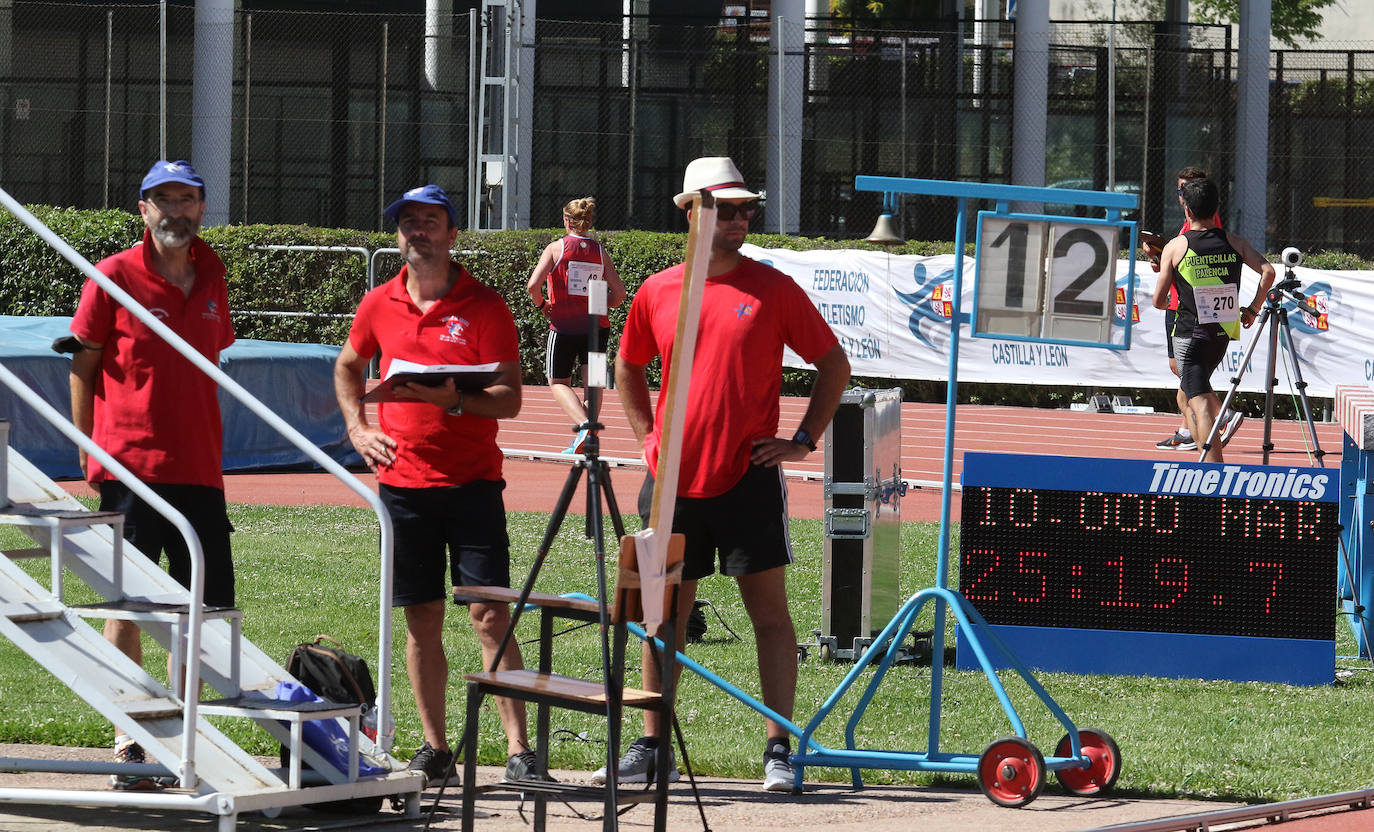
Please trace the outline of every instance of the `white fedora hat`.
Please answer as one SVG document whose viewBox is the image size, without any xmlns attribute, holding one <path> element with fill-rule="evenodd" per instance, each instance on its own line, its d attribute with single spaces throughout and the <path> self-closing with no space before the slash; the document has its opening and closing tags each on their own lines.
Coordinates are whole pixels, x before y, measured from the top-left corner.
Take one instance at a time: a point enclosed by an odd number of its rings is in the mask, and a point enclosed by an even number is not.
<svg viewBox="0 0 1374 832">
<path fill-rule="evenodd" d="M 760 195 L 746 188 L 741 174 L 732 159 L 728 157 L 703 157 L 691 161 L 685 169 L 683 185 L 684 191 L 673 198 L 675 203 L 680 208 L 686 208 L 701 190 L 709 191 L 718 199 L 757 199 Z"/>
</svg>

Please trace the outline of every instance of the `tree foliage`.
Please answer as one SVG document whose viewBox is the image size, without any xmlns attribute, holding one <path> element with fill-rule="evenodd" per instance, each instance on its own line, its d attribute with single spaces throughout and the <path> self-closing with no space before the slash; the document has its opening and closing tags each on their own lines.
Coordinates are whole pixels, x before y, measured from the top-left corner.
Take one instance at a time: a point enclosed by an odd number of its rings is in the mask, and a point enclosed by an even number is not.
<svg viewBox="0 0 1374 832">
<path fill-rule="evenodd" d="M 1309 41 L 1316 37 L 1326 9 L 1333 4 L 1335 0 L 1271 0 L 1271 32 L 1273 37 L 1288 47 L 1297 47 L 1303 41 Z M 1194 19 L 1202 22 L 1223 23 L 1240 23 L 1239 0 L 1191 0 L 1190 12 Z"/>
</svg>

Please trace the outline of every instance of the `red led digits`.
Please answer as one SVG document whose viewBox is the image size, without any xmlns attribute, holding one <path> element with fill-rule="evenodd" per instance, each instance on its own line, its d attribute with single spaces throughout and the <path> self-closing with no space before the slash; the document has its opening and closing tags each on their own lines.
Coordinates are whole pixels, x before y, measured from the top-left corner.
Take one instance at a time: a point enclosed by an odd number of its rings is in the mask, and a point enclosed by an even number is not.
<svg viewBox="0 0 1374 832">
<path fill-rule="evenodd" d="M 1271 582 L 1269 594 L 1264 597 L 1264 610 L 1266 614 L 1270 613 L 1272 602 L 1277 593 L 1278 585 L 1283 576 L 1283 564 L 1276 562 L 1249 561 L 1247 565 L 1251 574 L 1260 570 L 1273 569 L 1275 574 Z"/>
<path fill-rule="evenodd" d="M 1038 517 L 1038 496 L 1034 490 L 1023 488 L 1016 488 L 1009 494 L 1008 517 L 1014 527 L 1027 528 L 1034 525 Z M 1022 497 L 1023 510 L 1019 520 L 1017 515 L 1018 503 L 1018 496 Z M 1024 505 L 1026 496 L 1029 496 L 1029 518 L 1027 521 Z"/>
<path fill-rule="evenodd" d="M 992 510 L 992 504 L 993 490 L 987 487 L 983 487 L 975 490 L 983 497 L 983 503 L 984 511 L 981 525 L 988 526 L 994 526 L 998 523 L 993 519 Z"/>
<path fill-rule="evenodd" d="M 1013 590 L 1012 595 L 1018 602 L 1039 603 L 1045 599 L 1047 591 L 1047 582 L 1043 569 L 1028 567 L 1027 558 L 1035 558 L 1048 559 L 1048 553 L 1041 551 L 1021 551 L 1019 555 L 1017 573 L 1023 575 L 1038 576 L 1040 585 L 1038 595 L 1033 596 L 1025 595 Z"/>
<path fill-rule="evenodd" d="M 974 557 L 980 555 L 991 555 L 991 562 L 983 572 L 971 581 L 964 582 L 963 594 L 969 601 L 983 601 L 996 602 L 999 598 L 999 591 L 994 588 L 990 594 L 978 594 L 976 590 L 979 583 L 988 578 L 1000 563 L 1000 558 L 991 549 L 974 548 L 964 557 L 961 578 L 964 570 L 971 570 L 974 565 Z"/>
<path fill-rule="evenodd" d="M 1166 609 L 1170 607 L 1188 592 L 1189 567 L 1187 561 L 1181 558 L 1165 556 L 1157 559 L 1154 565 L 1154 578 L 1157 584 L 1163 587 L 1173 587 L 1176 591 L 1172 598 L 1164 603 L 1155 603 L 1151 606 L 1157 609 Z M 1166 571 L 1165 576 L 1161 576 L 1161 566 Z M 1174 573 L 1175 577 L 1169 577 L 1167 573 Z"/>
<path fill-rule="evenodd" d="M 1114 519 L 1117 529 L 1124 532 L 1138 532 L 1145 523 L 1145 509 L 1144 502 L 1139 494 L 1123 494 L 1117 496 L 1114 501 L 1115 506 Z M 1134 503 L 1134 511 L 1124 505 L 1129 501 Z"/>
<path fill-rule="evenodd" d="M 1178 529 L 1180 520 L 1178 500 L 1171 496 L 1153 496 L 1150 502 L 1150 522 L 1153 530 L 1158 533 L 1167 534 L 1172 534 Z"/>
<path fill-rule="evenodd" d="M 1109 519 L 1109 511 L 1106 495 L 1101 492 L 1085 492 L 1079 502 L 1079 518 L 1080 524 L 1083 528 L 1094 531 L 1103 531 Z"/>
<path fill-rule="evenodd" d="M 1107 566 L 1117 566 L 1117 598 L 1099 602 L 1101 606 L 1118 607 L 1137 607 L 1141 605 L 1137 602 L 1129 602 L 1124 599 L 1124 570 L 1126 562 L 1125 554 L 1119 554 L 1115 560 L 1107 561 Z"/>
</svg>

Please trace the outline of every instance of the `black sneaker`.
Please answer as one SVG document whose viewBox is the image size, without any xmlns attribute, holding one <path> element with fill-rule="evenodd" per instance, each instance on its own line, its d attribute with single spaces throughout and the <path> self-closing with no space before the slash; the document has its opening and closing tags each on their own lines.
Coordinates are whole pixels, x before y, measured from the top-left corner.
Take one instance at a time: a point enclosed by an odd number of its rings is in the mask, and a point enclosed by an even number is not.
<svg viewBox="0 0 1374 832">
<path fill-rule="evenodd" d="M 434 784 L 457 779 L 452 751 L 445 749 L 435 749 L 426 741 L 412 758 L 408 766 L 408 770 L 422 772 L 426 779 L 425 787 Z"/>
<path fill-rule="evenodd" d="M 546 773 L 538 770 L 537 765 L 537 757 L 534 751 L 527 750 L 508 757 L 504 778 L 505 782 L 512 782 L 527 781 L 553 783 L 557 781 Z"/>
</svg>

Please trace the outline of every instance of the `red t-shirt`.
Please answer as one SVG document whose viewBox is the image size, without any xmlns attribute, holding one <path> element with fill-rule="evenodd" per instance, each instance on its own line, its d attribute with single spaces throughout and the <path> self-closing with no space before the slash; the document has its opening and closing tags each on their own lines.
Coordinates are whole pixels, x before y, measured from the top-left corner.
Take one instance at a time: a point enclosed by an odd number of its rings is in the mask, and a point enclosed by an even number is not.
<svg viewBox="0 0 1374 832">
<path fill-rule="evenodd" d="M 94 395 L 92 439 L 146 483 L 201 485 L 222 488 L 222 421 L 217 395 L 218 385 L 91 280 L 86 282 L 70 329 L 75 335 L 104 344 Z M 142 243 L 101 261 L 96 267 L 213 363 L 218 364 L 220 352 L 236 339 L 229 315 L 224 265 L 211 248 L 198 237 L 192 241 L 190 252 L 196 276 L 189 296 L 154 272 L 149 257 L 153 245 L 146 229 Z M 90 482 L 98 482 L 115 478 L 92 456 L 87 469 Z"/>
<path fill-rule="evenodd" d="M 777 436 L 783 347 L 788 346 L 804 360 L 813 363 L 838 343 L 805 292 L 788 276 L 771 267 L 745 257 L 736 269 L 706 281 L 686 413 L 678 494 L 687 497 L 717 496 L 734 486 L 748 469 L 753 439 Z M 635 295 L 620 342 L 619 357 L 635 365 L 645 365 L 659 355 L 663 364 L 663 390 L 668 384 L 684 267 L 679 265 L 649 277 Z M 656 474 L 666 395 L 658 396 L 653 433 L 646 439 L 646 454 L 650 470 Z"/>
<path fill-rule="evenodd" d="M 568 235 L 561 239 L 562 246 L 561 253 L 549 276 L 550 298 L 548 313 L 551 328 L 559 332 L 573 334 L 584 334 L 588 332 L 588 302 L 587 269 L 594 269 L 604 277 L 604 262 L 601 244 L 590 238 L 577 235 Z M 600 316 L 601 327 L 609 326 L 608 317 Z"/>
<path fill-rule="evenodd" d="M 362 357 L 382 352 L 381 373 L 385 376 L 393 359 L 397 358 L 425 365 L 471 365 L 519 361 L 518 336 L 511 311 L 498 292 L 480 283 L 459 265 L 459 276 L 448 293 L 422 314 L 405 289 L 409 267 L 403 267 L 395 278 L 369 292 L 360 303 L 348 337 L 350 345 Z M 379 428 L 398 443 L 393 467 L 379 469 L 378 481 L 397 487 L 456 486 L 479 480 L 501 480 L 503 455 L 496 442 L 498 420 L 466 414 L 454 417 L 432 403 L 416 402 L 379 403 Z"/>
</svg>

